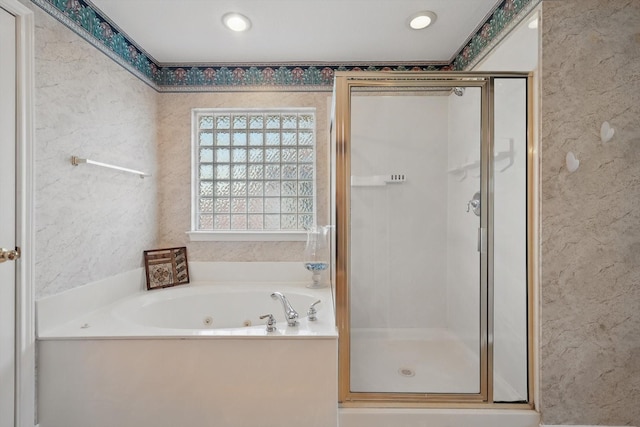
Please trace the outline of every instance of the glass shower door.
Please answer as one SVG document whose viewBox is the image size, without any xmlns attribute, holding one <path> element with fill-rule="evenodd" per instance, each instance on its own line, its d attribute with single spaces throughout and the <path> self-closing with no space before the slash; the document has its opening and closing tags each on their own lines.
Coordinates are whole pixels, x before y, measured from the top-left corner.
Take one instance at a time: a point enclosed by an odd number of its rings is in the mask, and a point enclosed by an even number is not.
<svg viewBox="0 0 640 427">
<path fill-rule="evenodd" d="M 383 93 L 369 88 L 351 91 L 349 225 L 350 371 L 349 385 L 351 393 L 386 393 L 479 395 L 484 392 L 482 377 L 486 375 L 483 304 L 486 271 L 485 263 L 486 241 L 480 215 L 486 215 L 482 205 L 482 87 L 431 87 L 425 90 L 385 87 Z"/>
</svg>

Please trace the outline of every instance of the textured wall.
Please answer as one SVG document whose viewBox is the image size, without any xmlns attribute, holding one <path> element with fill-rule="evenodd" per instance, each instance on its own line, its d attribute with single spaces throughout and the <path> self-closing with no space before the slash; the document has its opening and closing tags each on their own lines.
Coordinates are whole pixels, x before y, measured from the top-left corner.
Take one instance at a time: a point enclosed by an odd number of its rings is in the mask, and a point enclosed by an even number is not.
<svg viewBox="0 0 640 427">
<path fill-rule="evenodd" d="M 159 95 L 158 120 L 159 134 L 158 161 L 161 246 L 187 246 L 189 259 L 195 261 L 284 261 L 301 260 L 305 242 L 190 242 L 185 232 L 190 231 L 191 206 L 190 202 L 191 188 L 191 109 L 196 108 L 259 108 L 316 107 L 317 183 L 318 224 L 328 224 L 329 184 L 329 134 L 328 110 L 330 93 L 294 92 L 266 92 L 250 93 L 240 92 L 235 93 L 171 93 Z"/>
<path fill-rule="evenodd" d="M 541 410 L 545 424 L 640 425 L 640 246 L 640 3 L 636 0 L 566 0 L 543 2 L 542 67 L 542 164 L 541 308 L 540 369 Z M 606 145 L 599 141 L 599 127 L 607 119 L 616 130 L 614 139 Z M 581 163 L 577 171 L 569 175 L 564 165 L 566 151 L 574 151 Z"/>
<path fill-rule="evenodd" d="M 69 163 L 72 155 L 155 173 L 156 99 L 157 93 L 60 23 L 38 8 L 34 7 L 36 22 L 35 39 L 36 71 L 36 297 L 40 298 L 141 266 L 143 250 L 149 248 L 156 238 L 157 211 L 155 178 L 141 179 L 137 176 L 88 165 L 74 167 Z"/>
</svg>

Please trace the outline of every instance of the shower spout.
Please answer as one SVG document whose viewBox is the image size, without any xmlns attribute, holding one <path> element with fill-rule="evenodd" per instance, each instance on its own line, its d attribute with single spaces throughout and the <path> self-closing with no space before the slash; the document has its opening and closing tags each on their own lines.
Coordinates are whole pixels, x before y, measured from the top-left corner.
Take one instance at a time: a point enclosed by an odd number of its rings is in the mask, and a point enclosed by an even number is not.
<svg viewBox="0 0 640 427">
<path fill-rule="evenodd" d="M 296 311 L 291 305 L 287 299 L 282 293 L 278 292 L 273 292 L 270 296 L 274 299 L 278 299 L 281 301 L 284 311 L 288 326 L 297 326 L 298 324 L 297 320 L 299 315 Z"/>
</svg>

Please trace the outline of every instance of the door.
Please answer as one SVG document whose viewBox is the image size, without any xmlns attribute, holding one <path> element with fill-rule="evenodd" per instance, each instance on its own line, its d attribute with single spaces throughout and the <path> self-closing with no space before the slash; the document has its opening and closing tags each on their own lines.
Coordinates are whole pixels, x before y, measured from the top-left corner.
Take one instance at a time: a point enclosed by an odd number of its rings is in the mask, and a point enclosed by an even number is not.
<svg viewBox="0 0 640 427">
<path fill-rule="evenodd" d="M 336 74 L 335 140 L 336 230 L 336 298 L 338 307 L 340 400 L 346 406 L 368 405 L 371 401 L 386 406 L 426 406 L 434 404 L 481 404 L 491 401 L 489 310 L 490 195 L 491 111 L 491 79 L 486 76 L 473 76 L 451 73 L 400 73 L 377 74 Z"/>
<path fill-rule="evenodd" d="M 351 176 L 350 201 L 350 251 L 351 349 L 350 390 L 357 393 L 410 393 L 424 395 L 481 395 L 482 350 L 481 345 L 481 252 L 477 250 L 480 225 L 481 163 L 481 91 L 480 87 L 456 88 L 447 87 L 409 93 L 401 87 L 395 94 L 385 87 L 383 93 L 352 92 L 350 155 Z"/>
<path fill-rule="evenodd" d="M 345 406 L 428 407 L 436 403 L 456 408 L 463 403 L 472 405 L 519 404 L 530 408 L 531 384 L 531 291 L 528 281 L 533 252 L 526 239 L 534 235 L 531 226 L 531 187 L 527 177 L 532 164 L 528 102 L 531 89 L 526 75 L 517 72 L 500 75 L 457 73 L 401 73 L 335 72 L 332 181 L 335 190 L 335 271 L 337 320 L 339 331 L 339 400 Z"/>
<path fill-rule="evenodd" d="M 16 265 L 15 261 L 16 229 L 16 184 L 15 173 L 16 151 L 16 83 L 16 34 L 15 17 L 0 7 L 0 249 L 0 300 L 0 427 L 13 427 L 15 414 L 15 305 Z"/>
</svg>

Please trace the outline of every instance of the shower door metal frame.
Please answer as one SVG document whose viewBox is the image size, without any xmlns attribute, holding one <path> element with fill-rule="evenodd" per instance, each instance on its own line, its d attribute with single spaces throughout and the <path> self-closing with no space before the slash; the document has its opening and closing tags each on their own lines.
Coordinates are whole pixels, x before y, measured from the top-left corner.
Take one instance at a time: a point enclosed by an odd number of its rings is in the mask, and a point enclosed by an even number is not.
<svg viewBox="0 0 640 427">
<path fill-rule="evenodd" d="M 494 113 L 493 108 L 493 86 L 495 78 L 527 78 L 527 94 L 531 100 L 531 77 L 528 73 L 446 72 L 336 72 L 334 88 L 335 175 L 335 264 L 334 275 L 337 323 L 339 334 L 338 367 L 339 373 L 339 403 L 344 407 L 471 407 L 533 408 L 532 362 L 531 281 L 527 285 L 528 385 L 529 403 L 493 403 L 493 266 L 493 173 L 492 166 Z M 350 387 L 350 233 L 351 169 L 350 158 L 351 132 L 351 97 L 354 90 L 368 88 L 372 90 L 390 92 L 399 89 L 406 91 L 433 90 L 453 87 L 476 87 L 481 89 L 481 204 L 480 227 L 487 231 L 486 250 L 480 252 L 480 393 L 425 393 L 351 392 Z M 531 167 L 531 107 L 527 104 L 527 146 L 528 150 L 527 169 Z M 527 272 L 531 270 L 533 252 L 527 242 Z M 530 223 L 532 212 L 527 209 L 527 236 L 531 236 Z M 527 193 L 531 191 L 527 183 Z"/>
</svg>

